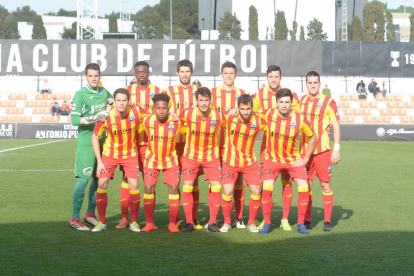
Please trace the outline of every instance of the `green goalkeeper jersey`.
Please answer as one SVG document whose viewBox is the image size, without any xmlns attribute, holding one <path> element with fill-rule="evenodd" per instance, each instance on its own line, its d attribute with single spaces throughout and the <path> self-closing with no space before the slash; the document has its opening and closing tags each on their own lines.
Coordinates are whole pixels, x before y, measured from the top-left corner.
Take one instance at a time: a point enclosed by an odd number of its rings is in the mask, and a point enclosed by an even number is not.
<svg viewBox="0 0 414 276">
<path fill-rule="evenodd" d="M 80 147 L 87 146 L 92 147 L 91 141 L 95 123 L 83 125 L 80 124 L 81 118 L 84 117 L 94 116 L 100 112 L 106 110 L 108 101 L 108 99 L 113 99 L 113 96 L 105 88 L 101 87 L 95 89 L 88 85 L 76 92 L 73 98 L 73 105 L 71 114 L 71 118 L 72 124 L 78 126 L 77 146 Z"/>
</svg>

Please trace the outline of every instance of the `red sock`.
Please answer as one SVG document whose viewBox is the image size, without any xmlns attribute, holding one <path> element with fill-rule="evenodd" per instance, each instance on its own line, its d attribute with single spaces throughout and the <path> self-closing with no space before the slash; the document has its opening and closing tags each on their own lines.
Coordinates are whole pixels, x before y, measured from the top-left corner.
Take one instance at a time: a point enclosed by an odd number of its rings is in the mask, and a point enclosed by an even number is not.
<svg viewBox="0 0 414 276">
<path fill-rule="evenodd" d="M 309 191 L 309 200 L 307 210 L 305 217 L 305 221 L 307 221 L 311 222 L 311 214 L 313 199 L 312 191 Z"/>
<path fill-rule="evenodd" d="M 297 202 L 298 210 L 298 220 L 297 224 L 304 224 L 305 216 L 307 211 L 309 198 L 309 191 L 304 191 L 306 192 L 299 192 L 298 199 L 298 204 Z"/>
<path fill-rule="evenodd" d="M 120 202 L 121 208 L 122 218 L 128 219 L 128 215 L 129 205 L 128 201 L 129 195 L 129 184 L 125 182 L 122 182 L 121 188 L 120 191 Z"/>
<path fill-rule="evenodd" d="M 243 185 L 236 185 L 234 191 L 234 202 L 236 215 L 236 219 L 241 218 L 243 218 L 243 213 L 245 198 L 245 190 Z M 240 189 L 241 187 L 241 191 Z"/>
<path fill-rule="evenodd" d="M 231 214 L 233 206 L 232 196 L 227 196 L 223 194 L 221 202 L 223 215 L 225 224 L 231 224 Z"/>
<path fill-rule="evenodd" d="M 182 191 L 178 190 L 178 197 L 179 195 L 178 203 L 179 205 L 181 198 L 181 192 Z M 179 221 L 180 219 L 179 210 L 177 214 L 177 219 L 175 220 Z"/>
<path fill-rule="evenodd" d="M 324 214 L 324 221 L 331 222 L 331 218 L 333 206 L 333 191 L 327 193 L 325 192 L 323 192 L 323 196 Z"/>
<path fill-rule="evenodd" d="M 248 225 L 253 224 L 255 224 L 255 220 L 258 214 L 260 206 L 260 200 L 261 196 L 260 195 L 254 196 L 256 195 L 251 195 L 251 198 L 249 204 L 249 218 Z"/>
<path fill-rule="evenodd" d="M 155 195 L 153 194 L 145 194 L 144 192 L 144 210 L 147 224 L 148 223 L 153 223 L 154 206 L 155 200 Z"/>
<path fill-rule="evenodd" d="M 197 220 L 197 217 L 199 205 L 199 186 L 194 186 L 193 189 L 192 193 L 193 199 L 192 216 L 192 220 Z M 195 180 L 194 184 L 198 183 L 198 180 Z"/>
<path fill-rule="evenodd" d="M 155 209 L 156 197 L 156 192 L 154 189 L 154 201 L 152 207 L 152 211 L 154 214 Z"/>
<path fill-rule="evenodd" d="M 220 207 L 221 187 L 220 185 L 214 185 L 216 186 L 211 186 L 210 203 L 210 218 L 209 223 L 217 223 L 217 217 Z"/>
<path fill-rule="evenodd" d="M 103 223 L 104 224 L 106 224 L 105 217 L 107 205 L 108 203 L 107 190 L 99 189 L 98 187 L 96 195 L 96 204 L 98 212 L 99 217 L 99 221 Z"/>
<path fill-rule="evenodd" d="M 137 191 L 130 191 L 129 199 L 128 199 L 130 211 L 131 211 L 131 223 L 136 222 L 139 211 L 140 203 L 140 195 L 139 190 L 135 190 Z"/>
<path fill-rule="evenodd" d="M 179 209 L 179 204 L 180 200 L 179 199 L 179 195 L 173 195 L 169 194 L 169 199 L 170 219 L 170 223 L 174 223 L 175 224 L 178 219 Z"/>
<path fill-rule="evenodd" d="M 283 189 L 282 196 L 283 212 L 282 219 L 288 219 L 291 206 L 292 202 L 293 190 L 291 184 L 291 182 L 284 180 L 282 180 Z"/>
<path fill-rule="evenodd" d="M 193 201 L 192 186 L 184 186 L 183 189 L 182 197 L 183 207 L 186 218 L 186 223 L 190 223 L 193 224 L 193 213 L 192 215 L 193 209 Z"/>
<path fill-rule="evenodd" d="M 264 223 L 269 224 L 271 224 L 271 213 L 273 205 L 272 191 L 268 190 L 263 190 L 262 195 L 262 208 L 264 220 Z"/>
</svg>

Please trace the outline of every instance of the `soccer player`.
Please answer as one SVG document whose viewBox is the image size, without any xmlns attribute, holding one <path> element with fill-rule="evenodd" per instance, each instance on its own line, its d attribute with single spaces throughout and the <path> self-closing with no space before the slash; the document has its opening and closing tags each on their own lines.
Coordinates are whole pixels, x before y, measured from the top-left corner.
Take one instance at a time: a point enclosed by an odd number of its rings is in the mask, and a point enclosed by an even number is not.
<svg viewBox="0 0 414 276">
<path fill-rule="evenodd" d="M 185 59 L 178 62 L 176 69 L 176 73 L 179 78 L 180 83 L 176 85 L 168 87 L 165 91 L 171 98 L 170 103 L 170 110 L 176 114 L 181 114 L 185 109 L 192 108 L 196 106 L 195 92 L 199 87 L 191 83 L 191 77 L 193 73 L 193 65 L 191 61 Z M 199 202 L 199 192 L 198 179 L 195 179 L 192 192 L 194 201 L 193 204 L 193 222 L 195 229 L 202 229 L 202 226 L 198 222 L 197 217 Z M 178 134 L 176 137 L 176 149 L 179 162 L 181 167 L 181 160 L 184 153 L 184 149 L 186 144 L 186 134 Z M 199 175 L 203 174 L 200 169 Z"/>
<path fill-rule="evenodd" d="M 108 116 L 104 122 L 99 122 L 96 124 L 92 138 L 93 149 L 98 163 L 97 170 L 99 174 L 99 178 L 96 201 L 99 217 L 99 222 L 92 231 L 95 232 L 106 230 L 106 223 L 105 219 L 106 209 L 108 203 L 107 188 L 109 181 L 113 178 L 115 170 L 118 165 L 122 166 L 128 182 L 130 191 L 128 200 L 131 213 L 130 231 L 141 232 L 137 222 L 137 218 L 139 210 L 140 196 L 138 185 L 139 170 L 137 157 L 138 153 L 135 138 L 145 111 L 135 106 L 129 107 L 130 96 L 128 90 L 121 88 L 114 91 L 115 108 L 110 111 Z M 101 137 L 106 130 L 107 136 L 104 143 L 102 157 L 100 153 L 99 137 Z"/>
<path fill-rule="evenodd" d="M 151 113 L 153 103 L 151 99 L 154 96 L 158 94 L 163 93 L 162 89 L 155 86 L 150 83 L 149 78 L 151 74 L 149 64 L 144 61 L 137 61 L 134 66 L 134 77 L 136 78 L 137 82 L 125 88 L 130 92 L 130 100 L 129 104 L 132 106 L 137 106 L 141 108 L 147 113 Z M 120 196 L 122 219 L 116 227 L 118 229 L 122 229 L 128 227 L 128 206 L 129 188 L 127 182 L 123 181 L 121 185 Z M 148 145 L 148 137 L 144 131 L 137 136 L 137 145 L 139 165 L 141 173 L 143 172 L 143 166 L 145 159 L 146 149 Z"/>
<path fill-rule="evenodd" d="M 86 214 L 83 218 L 85 223 L 96 225 L 98 221 L 95 215 L 95 209 L 96 207 L 95 198 L 98 182 L 96 175 L 96 160 L 91 141 L 93 131 L 95 124 L 98 120 L 104 120 L 108 114 L 106 110 L 107 104 L 112 102 L 112 96 L 105 88 L 97 87 L 101 77 L 99 64 L 94 63 L 86 65 L 85 72 L 85 77 L 87 81 L 87 85 L 75 93 L 72 106 L 71 121 L 73 125 L 78 126 L 78 130 L 76 154 L 74 176 L 78 179 L 73 194 L 73 200 L 72 217 L 68 225 L 74 229 L 90 231 L 90 229 L 84 225 L 80 219 L 80 212 L 84 196 L 84 191 L 90 179 L 93 179 L 89 188 L 88 202 L 88 206 Z M 99 141 L 103 144 L 103 138 Z"/>
<path fill-rule="evenodd" d="M 332 165 L 337 164 L 340 160 L 340 125 L 339 121 L 340 119 L 335 101 L 331 98 L 320 93 L 320 77 L 317 72 L 311 71 L 306 76 L 306 87 L 308 91 L 308 95 L 303 96 L 300 101 L 302 115 L 306 117 L 310 123 L 318 140 L 317 144 L 306 166 L 308 174 L 310 187 L 309 198 L 309 202 L 305 219 L 305 225 L 308 229 L 312 229 L 311 218 L 311 211 L 313 199 L 312 192 L 313 181 L 316 176 L 319 178 L 323 194 L 324 216 L 324 222 L 323 231 L 332 231 L 331 222 L 331 217 L 333 205 L 333 193 L 331 185 L 331 179 Z M 304 154 L 309 146 L 309 141 L 306 137 L 302 136 L 300 141 L 301 147 L 301 154 Z M 327 129 L 331 123 L 334 134 L 334 148 L 332 152 L 331 151 L 329 132 Z"/>
<path fill-rule="evenodd" d="M 237 99 L 239 116 L 229 116 L 227 120 L 227 125 L 225 130 L 226 138 L 225 145 L 222 157 L 222 183 L 223 187 L 222 208 L 224 219 L 224 223 L 219 232 L 228 232 L 231 228 L 231 214 L 233 205 L 232 200 L 233 192 L 235 195 L 235 185 L 238 175 L 242 174 L 246 182 L 250 189 L 251 195 L 249 206 L 249 219 L 247 229 L 251 232 L 258 232 L 255 222 L 260 206 L 261 190 L 261 182 L 259 168 L 254 149 L 254 143 L 260 131 L 266 129 L 266 122 L 257 115 L 252 115 L 253 109 L 253 100 L 250 95 L 244 94 Z"/>
<path fill-rule="evenodd" d="M 179 212 L 179 192 L 180 171 L 177 153 L 175 148 L 176 144 L 175 136 L 179 133 L 184 133 L 186 130 L 181 120 L 173 121 L 169 115 L 169 105 L 170 97 L 165 94 L 158 94 L 152 98 L 154 105 L 153 109 L 155 114 L 144 119 L 142 125 L 149 138 L 149 144 L 146 150 L 144 169 L 144 181 L 145 185 L 144 202 L 144 209 L 147 222 L 146 226 L 140 230 L 143 232 L 154 231 L 153 215 L 154 211 L 154 200 L 155 186 L 157 183 L 161 169 L 164 175 L 164 181 L 167 185 L 169 193 L 170 219 L 168 230 L 173 233 L 180 232 L 176 224 Z"/>
<path fill-rule="evenodd" d="M 267 70 L 267 78 L 268 86 L 259 89 L 255 94 L 253 111 L 256 112 L 262 111 L 264 113 L 271 109 L 277 108 L 276 98 L 276 94 L 280 89 L 285 88 L 280 85 L 282 78 L 282 72 L 280 67 L 276 65 L 270 65 Z M 283 213 L 280 227 L 284 230 L 288 231 L 292 229 L 288 221 L 288 218 L 292 201 L 293 190 L 289 175 L 282 173 L 281 177 L 282 189 L 282 195 Z M 262 137 L 260 161 L 262 167 L 264 163 L 264 156 L 265 148 L 267 144 L 266 139 L 266 133 Z M 300 111 L 299 100 L 296 94 L 292 91 L 293 95 L 292 109 L 296 111 Z M 263 222 L 257 228 L 262 229 Z"/>
<path fill-rule="evenodd" d="M 226 114 L 232 109 L 237 108 L 237 99 L 242 95 L 247 94 L 245 91 L 235 87 L 235 79 L 237 76 L 237 68 L 235 64 L 231 62 L 226 62 L 222 64 L 221 70 L 221 74 L 223 81 L 223 85 L 212 89 L 211 91 L 212 97 L 212 107 Z M 243 216 L 244 198 L 245 194 L 242 177 L 239 177 L 235 183 L 234 192 L 234 202 L 236 214 L 236 220 L 235 224 L 237 228 L 246 228 L 243 221 Z M 225 128 L 218 128 L 218 143 L 220 155 L 222 158 L 224 149 L 226 132 Z"/>
<path fill-rule="evenodd" d="M 264 224 L 259 233 L 269 233 L 271 229 L 271 214 L 273 203 L 272 195 L 274 183 L 280 173 L 283 172 L 291 177 L 297 184 L 299 193 L 298 200 L 298 214 L 297 229 L 300 234 L 309 234 L 304 223 L 305 216 L 309 199 L 309 193 L 308 180 L 305 166 L 309 159 L 316 144 L 316 137 L 313 133 L 308 121 L 298 112 L 292 111 L 291 107 L 293 99 L 293 93 L 288 89 L 282 88 L 276 93 L 277 109 L 272 109 L 267 111 L 265 116 L 260 116 L 267 121 L 267 144 L 265 154 L 265 161 L 262 170 L 263 189 L 262 196 L 262 207 L 264 219 Z M 309 141 L 307 149 L 302 159 L 297 147 L 297 142 L 299 135 L 308 137 Z"/>
<path fill-rule="evenodd" d="M 226 121 L 223 114 L 216 110 L 211 108 L 211 91 L 207 88 L 198 88 L 195 94 L 197 103 L 197 107 L 188 109 L 180 116 L 182 121 L 187 124 L 186 139 L 187 140 L 182 159 L 183 193 L 182 201 L 186 219 L 186 224 L 182 231 L 189 232 L 194 230 L 193 211 L 193 203 L 194 201 L 192 193 L 195 179 L 197 179 L 198 173 L 201 167 L 205 170 L 206 178 L 210 181 L 211 192 L 209 199 L 210 218 L 207 230 L 214 232 L 220 232 L 217 223 L 217 217 L 220 206 L 221 187 L 220 183 L 221 179 L 221 168 L 219 156 L 219 150 L 216 139 L 217 132 L 218 128 L 225 125 Z"/>
</svg>

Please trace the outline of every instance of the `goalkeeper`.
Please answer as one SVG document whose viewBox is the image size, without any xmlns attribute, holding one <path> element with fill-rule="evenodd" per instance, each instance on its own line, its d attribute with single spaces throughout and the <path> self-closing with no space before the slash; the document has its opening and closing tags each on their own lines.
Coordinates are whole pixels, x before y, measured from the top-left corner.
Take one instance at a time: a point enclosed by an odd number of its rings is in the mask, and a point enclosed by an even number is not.
<svg viewBox="0 0 414 276">
<path fill-rule="evenodd" d="M 85 72 L 85 77 L 87 81 L 87 85 L 75 93 L 73 100 L 73 107 L 71 117 L 72 124 L 78 127 L 77 143 L 74 176 L 78 179 L 73 194 L 73 200 L 72 217 L 68 225 L 77 230 L 84 230 L 89 231 L 90 229 L 84 225 L 80 219 L 80 212 L 84 196 L 84 191 L 90 179 L 92 180 L 89 190 L 87 211 L 82 220 L 86 223 L 96 225 L 98 221 L 95 215 L 96 201 L 95 202 L 98 180 L 96 176 L 96 160 L 91 141 L 94 128 L 97 121 L 104 122 L 108 115 L 107 104 L 112 104 L 113 98 L 111 94 L 103 87 L 98 87 L 101 76 L 99 64 L 93 63 L 86 65 Z M 101 149 L 105 137 L 103 135 L 100 140 Z"/>
</svg>

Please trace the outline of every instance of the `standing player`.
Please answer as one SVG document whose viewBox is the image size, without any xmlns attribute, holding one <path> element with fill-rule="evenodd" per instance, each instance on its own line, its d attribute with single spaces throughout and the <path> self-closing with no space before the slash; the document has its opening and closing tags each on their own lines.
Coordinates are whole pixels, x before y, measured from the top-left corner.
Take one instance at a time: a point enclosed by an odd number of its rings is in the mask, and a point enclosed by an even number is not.
<svg viewBox="0 0 414 276">
<path fill-rule="evenodd" d="M 210 183 L 211 190 L 209 202 L 210 216 L 209 224 L 207 230 L 214 232 L 220 232 L 217 223 L 217 217 L 220 206 L 221 186 L 220 187 L 221 173 L 221 168 L 219 156 L 219 150 L 216 139 L 217 131 L 220 126 L 224 126 L 226 122 L 223 114 L 216 110 L 211 108 L 211 92 L 207 87 L 197 89 L 195 95 L 198 107 L 185 110 L 181 117 L 182 121 L 187 124 L 187 130 L 186 145 L 182 159 L 182 172 L 184 185 L 183 188 L 183 206 L 186 218 L 186 224 L 182 231 L 189 232 L 194 230 L 193 213 L 193 204 L 194 200 L 192 194 L 194 182 L 198 176 L 198 172 L 202 166 Z"/>
<path fill-rule="evenodd" d="M 137 147 L 135 142 L 135 138 L 142 118 L 145 113 L 142 109 L 134 106 L 130 107 L 128 103 L 130 99 L 128 90 L 121 88 L 114 91 L 115 108 L 109 111 L 109 115 L 105 121 L 96 124 L 92 138 L 92 143 L 94 151 L 98 164 L 97 168 L 99 175 L 99 180 L 96 198 L 96 203 L 99 215 L 99 222 L 92 231 L 95 232 L 106 230 L 106 224 L 105 217 L 108 200 L 107 193 L 107 188 L 109 181 L 113 178 L 115 170 L 118 165 L 122 166 L 129 184 L 129 196 L 128 200 L 131 211 L 131 217 L 130 230 L 136 232 L 140 231 L 137 221 L 137 217 L 139 209 L 140 197 L 138 186 L 138 180 L 139 172 L 137 155 Z M 99 137 L 107 130 L 107 136 L 103 147 L 102 158 L 100 152 Z"/>
<path fill-rule="evenodd" d="M 140 232 L 148 232 L 154 230 L 153 216 L 155 203 L 154 199 L 155 187 L 157 183 L 161 169 L 164 175 L 164 181 L 167 185 L 169 193 L 170 219 L 168 230 L 173 233 L 179 231 L 176 224 L 179 212 L 179 192 L 180 171 L 178 159 L 175 147 L 176 143 L 175 138 L 178 133 L 184 133 L 186 129 L 181 121 L 173 121 L 169 115 L 169 105 L 170 97 L 165 94 L 158 94 L 152 98 L 154 105 L 153 109 L 155 114 L 144 119 L 142 125 L 149 138 L 149 144 L 146 150 L 144 169 L 144 180 L 145 184 L 144 203 L 144 209 L 147 222 L 146 226 Z"/>
<path fill-rule="evenodd" d="M 313 199 L 312 192 L 313 180 L 316 176 L 319 178 L 323 193 L 324 217 L 324 222 L 323 231 L 332 231 L 331 224 L 331 217 L 333 205 L 333 192 L 331 186 L 331 180 L 332 164 L 335 165 L 340 161 L 340 131 L 339 116 L 336 103 L 333 99 L 320 93 L 320 76 L 316 71 L 310 71 L 306 77 L 306 86 L 309 94 L 302 97 L 300 101 L 302 115 L 308 119 L 318 139 L 317 145 L 314 150 L 307 164 L 308 175 L 310 187 L 309 198 L 309 202 L 305 219 L 305 224 L 308 229 L 312 229 L 311 218 L 311 211 Z M 301 139 L 301 154 L 304 154 L 309 146 L 309 140 L 304 135 Z M 331 153 L 331 149 L 329 133 L 327 129 L 332 122 L 334 137 L 334 148 Z"/>
<path fill-rule="evenodd" d="M 316 144 L 316 137 L 311 129 L 307 120 L 298 112 L 292 111 L 291 107 L 293 99 L 293 93 L 288 89 L 281 89 L 276 93 L 277 109 L 268 110 L 265 116 L 260 116 L 267 121 L 267 144 L 265 154 L 265 161 L 262 170 L 263 189 L 262 196 L 262 207 L 264 219 L 264 224 L 259 233 L 269 233 L 271 229 L 271 213 L 273 205 L 272 193 L 274 183 L 280 173 L 289 174 L 296 183 L 298 187 L 298 216 L 297 229 L 300 234 L 309 234 L 304 223 L 305 216 L 309 199 L 309 190 L 305 165 L 308 161 Z M 309 138 L 308 148 L 302 159 L 297 148 L 297 141 L 300 133 L 301 133 Z"/>
<path fill-rule="evenodd" d="M 125 88 L 130 92 L 130 100 L 129 104 L 132 106 L 138 106 L 148 113 L 152 113 L 152 109 L 153 103 L 151 98 L 157 94 L 163 93 L 162 89 L 155 86 L 150 83 L 149 78 L 151 74 L 149 64 L 144 61 L 137 61 L 134 66 L 134 75 L 137 81 L 137 82 Z M 119 229 L 126 228 L 128 224 L 128 207 L 129 187 L 127 182 L 123 181 L 121 186 L 120 197 L 122 217 L 121 222 L 115 227 Z M 145 132 L 143 132 L 138 135 L 136 143 L 137 143 L 138 157 L 139 165 L 141 173 L 143 172 L 143 167 L 146 151 L 148 144 L 148 138 Z"/>
<path fill-rule="evenodd" d="M 266 129 L 266 122 L 257 115 L 252 115 L 253 109 L 253 100 L 250 95 L 246 94 L 240 96 L 237 101 L 238 103 L 239 116 L 235 117 L 229 116 L 227 122 L 227 129 L 225 129 L 226 137 L 225 145 L 222 157 L 222 183 L 223 187 L 222 208 L 224 219 L 224 223 L 219 232 L 227 232 L 231 229 L 231 225 L 232 197 L 235 190 L 235 185 L 238 175 L 243 175 L 250 189 L 251 195 L 249 206 L 249 219 L 247 229 L 251 232 L 258 232 L 255 222 L 260 206 L 261 181 L 260 177 L 259 168 L 254 149 L 254 145 L 256 138 L 260 131 Z"/>
<path fill-rule="evenodd" d="M 242 95 L 247 93 L 245 91 L 235 87 L 235 79 L 237 76 L 237 68 L 235 64 L 231 62 L 226 62 L 222 64 L 221 71 L 221 75 L 223 79 L 223 85 L 212 89 L 211 93 L 212 95 L 212 107 L 226 114 L 232 109 L 237 108 L 237 99 Z M 241 176 L 236 181 L 234 188 L 234 202 L 236 214 L 236 220 L 235 224 L 237 228 L 246 228 L 243 221 L 244 194 L 244 188 Z M 218 133 L 218 143 L 220 155 L 222 158 L 224 149 L 226 132 L 224 128 L 219 128 Z"/>
<path fill-rule="evenodd" d="M 87 81 L 87 85 L 75 93 L 73 100 L 71 116 L 72 124 L 78 126 L 77 146 L 76 150 L 75 169 L 75 175 L 77 182 L 73 194 L 73 200 L 72 217 L 69 223 L 70 227 L 79 230 L 91 230 L 83 224 L 80 219 L 80 211 L 84 197 L 84 191 L 90 179 L 92 180 L 89 190 L 88 203 L 88 208 L 86 214 L 83 218 L 84 222 L 96 225 L 98 222 L 94 212 L 96 207 L 95 198 L 98 182 L 96 176 L 96 160 L 91 141 L 93 131 L 95 124 L 98 120 L 104 120 L 109 113 L 106 111 L 107 103 L 112 101 L 112 95 L 105 89 L 98 86 L 101 77 L 99 64 L 94 63 L 86 65 L 85 72 L 85 77 Z M 103 144 L 103 138 L 99 141 Z"/>
<path fill-rule="evenodd" d="M 193 65 L 191 61 L 187 60 L 182 60 L 177 63 L 176 73 L 179 78 L 180 83 L 176 85 L 168 87 L 166 90 L 167 95 L 169 95 L 171 99 L 170 101 L 171 111 L 179 115 L 186 109 L 194 107 L 196 103 L 195 96 L 195 92 L 199 87 L 191 83 L 191 77 L 193 73 Z M 202 229 L 202 227 L 198 222 L 197 217 L 199 202 L 199 192 L 198 179 L 195 179 L 192 193 L 194 201 L 193 204 L 193 222 L 195 229 Z M 176 137 L 176 148 L 178 159 L 181 166 L 181 160 L 184 153 L 184 149 L 186 144 L 186 138 L 185 134 L 178 134 Z M 202 174 L 200 170 L 200 175 Z"/>
<path fill-rule="evenodd" d="M 264 87 L 260 89 L 255 93 L 254 99 L 254 103 L 253 112 L 259 112 L 260 110 L 264 113 L 271 109 L 277 108 L 276 98 L 276 94 L 280 89 L 285 88 L 280 85 L 282 79 L 282 75 L 281 68 L 276 65 L 270 65 L 267 70 L 267 81 L 269 86 Z M 292 229 L 288 221 L 289 212 L 291 207 L 293 191 L 289 175 L 282 173 L 281 177 L 282 187 L 283 187 L 282 194 L 283 214 L 280 227 L 284 230 L 292 230 Z M 261 152 L 260 158 L 261 166 L 263 166 L 264 162 L 264 154 L 265 148 L 267 144 L 266 139 L 265 133 L 262 137 Z M 292 109 L 295 111 L 300 111 L 299 100 L 296 94 L 292 91 L 293 95 Z M 260 230 L 263 225 L 263 221 L 258 227 Z"/>
</svg>

